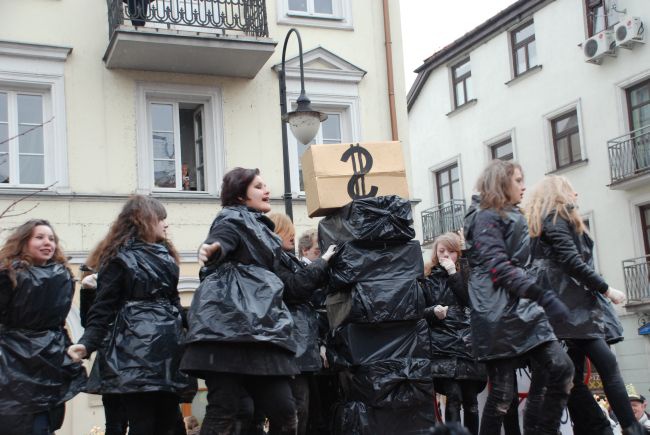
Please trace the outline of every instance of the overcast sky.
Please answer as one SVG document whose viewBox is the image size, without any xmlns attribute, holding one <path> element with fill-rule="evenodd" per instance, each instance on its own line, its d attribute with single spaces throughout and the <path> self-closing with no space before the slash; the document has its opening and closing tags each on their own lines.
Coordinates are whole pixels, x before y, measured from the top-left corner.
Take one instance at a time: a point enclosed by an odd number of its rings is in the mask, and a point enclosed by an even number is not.
<svg viewBox="0 0 650 435">
<path fill-rule="evenodd" d="M 416 76 L 412 71 L 423 63 L 423 60 L 496 14 L 516 1 L 513 0 L 400 0 L 400 8 L 402 25 L 406 92 L 410 87 Z"/>
</svg>

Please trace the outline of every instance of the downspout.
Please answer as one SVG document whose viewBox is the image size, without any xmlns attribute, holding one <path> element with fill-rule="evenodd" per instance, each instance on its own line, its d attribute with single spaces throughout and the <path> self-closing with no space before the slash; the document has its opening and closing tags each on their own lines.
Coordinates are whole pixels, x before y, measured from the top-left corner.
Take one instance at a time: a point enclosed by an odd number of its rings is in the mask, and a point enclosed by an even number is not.
<svg viewBox="0 0 650 435">
<path fill-rule="evenodd" d="M 391 130 L 391 136 L 393 141 L 399 140 L 398 133 L 396 110 L 395 102 L 394 79 L 393 64 L 392 47 L 392 43 L 390 27 L 389 7 L 388 0 L 383 0 L 383 14 L 384 24 L 385 46 L 386 56 L 387 78 L 389 103 Z"/>
</svg>

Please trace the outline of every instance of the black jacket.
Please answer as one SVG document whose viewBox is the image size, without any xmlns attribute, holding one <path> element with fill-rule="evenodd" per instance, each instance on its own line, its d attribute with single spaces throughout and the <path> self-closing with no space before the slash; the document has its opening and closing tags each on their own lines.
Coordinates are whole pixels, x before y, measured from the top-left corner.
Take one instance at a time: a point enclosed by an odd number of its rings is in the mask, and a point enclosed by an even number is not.
<svg viewBox="0 0 650 435">
<path fill-rule="evenodd" d="M 449 275 L 443 267 L 437 265 L 423 282 L 426 305 L 431 306 L 439 305 L 448 306 L 447 316 L 442 321 L 434 316 L 428 320 L 430 328 L 432 355 L 432 371 L 434 377 L 444 378 L 482 380 L 486 380 L 486 371 L 484 365 L 475 361 L 473 355 L 470 321 L 470 312 L 465 267 L 453 275 Z"/>
<path fill-rule="evenodd" d="M 90 375 L 89 390 L 96 393 L 124 393 L 166 391 L 180 394 L 188 388 L 190 381 L 179 369 L 184 337 L 182 311 L 177 287 L 179 275 L 179 269 L 166 247 L 160 244 L 151 244 L 131 239 L 99 272 L 96 298 L 88 314 L 86 329 L 79 342 L 85 345 L 89 353 L 97 349 L 98 353 Z"/>
<path fill-rule="evenodd" d="M 464 232 L 466 239 L 467 256 L 470 266 L 469 290 L 471 307 L 471 328 L 475 355 L 480 360 L 517 357 L 543 343 L 556 340 L 553 330 L 542 308 L 533 301 L 517 296 L 536 284 L 534 278 L 527 275 L 524 269 L 529 259 L 530 252 L 528 228 L 525 218 L 518 208 L 513 207 L 500 213 L 492 209 L 479 209 L 478 197 L 474 197 L 474 201 L 465 218 Z"/>
<path fill-rule="evenodd" d="M 71 306 L 74 289 L 73 279 L 65 266 L 53 262 L 45 266 L 30 266 L 16 262 L 15 266 L 17 286 L 13 287 L 6 270 L 0 273 L 0 415 L 32 414 L 47 411 L 68 400 L 84 389 L 86 380 L 85 371 L 80 363 L 72 363 L 65 350 L 71 343 L 64 329 L 66 318 Z"/>
<path fill-rule="evenodd" d="M 188 315 L 189 330 L 187 336 L 188 347 L 183 358 L 182 369 L 202 377 L 205 372 L 225 372 L 258 375 L 290 375 L 299 373 L 295 361 L 296 344 L 292 334 L 294 326 L 291 315 L 283 300 L 284 284 L 274 271 L 279 265 L 282 253 L 280 239 L 273 232 L 273 223 L 263 214 L 242 206 L 229 206 L 224 208 L 214 220 L 205 243 L 209 244 L 218 241 L 222 247 L 201 271 L 202 281 L 195 293 Z"/>
<path fill-rule="evenodd" d="M 312 372 L 319 371 L 322 367 L 322 361 L 320 357 L 319 342 L 319 325 L 316 310 L 310 302 L 313 297 L 313 292 L 325 284 L 328 273 L 328 262 L 322 259 L 318 259 L 308 265 L 304 264 L 291 253 L 283 252 L 279 265 L 275 270 L 276 274 L 280 277 L 284 284 L 284 300 L 292 315 L 294 323 L 293 337 L 297 345 L 296 362 L 301 372 Z"/>
<path fill-rule="evenodd" d="M 544 219 L 540 236 L 531 240 L 534 247 L 532 254 L 533 261 L 531 271 L 536 277 L 537 283 L 541 288 L 554 290 L 571 312 L 571 316 L 560 322 L 553 322 L 555 334 L 561 339 L 570 339 L 605 338 L 605 325 L 602 305 L 596 293 L 605 293 L 609 286 L 593 268 L 593 241 L 586 233 L 578 234 L 575 228 L 570 222 L 553 212 Z"/>
</svg>

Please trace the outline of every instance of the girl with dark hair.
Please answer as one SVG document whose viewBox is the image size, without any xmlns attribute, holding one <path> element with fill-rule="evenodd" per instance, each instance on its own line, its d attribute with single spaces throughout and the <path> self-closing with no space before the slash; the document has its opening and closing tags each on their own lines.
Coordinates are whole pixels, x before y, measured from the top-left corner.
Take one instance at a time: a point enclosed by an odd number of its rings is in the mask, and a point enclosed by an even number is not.
<svg viewBox="0 0 650 435">
<path fill-rule="evenodd" d="M 0 252 L 0 426 L 4 435 L 48 435 L 59 427 L 51 427 L 49 413 L 80 392 L 85 384 L 85 372 L 81 365 L 72 361 L 65 351 L 70 342 L 64 327 L 66 318 L 71 306 L 74 290 L 74 282 L 58 238 L 48 221 L 35 219 L 25 222 L 10 234 Z"/>
<path fill-rule="evenodd" d="M 478 359 L 486 363 L 491 387 L 483 412 L 480 435 L 500 434 L 503 418 L 512 403 L 515 369 L 521 359 L 529 358 L 533 364 L 533 384 L 539 385 L 543 375 L 546 382 L 545 387 L 530 392 L 524 416 L 524 432 L 528 434 L 557 434 L 563 409 L 567 401 L 573 375 L 573 365 L 557 340 L 547 317 L 562 319 L 568 317 L 568 310 L 552 291 L 544 291 L 524 270 L 530 255 L 530 243 L 526 219 L 516 205 L 521 202 L 525 188 L 521 167 L 515 163 L 495 160 L 488 165 L 479 178 L 477 188 L 481 198 L 475 197 L 472 205 L 465 218 L 465 236 L 470 272 L 469 291 L 471 306 L 471 327 L 474 352 Z"/>
<path fill-rule="evenodd" d="M 624 302 L 624 293 L 609 286 L 593 268 L 593 242 L 589 236 L 576 206 L 577 194 L 567 179 L 561 176 L 548 176 L 536 185 L 526 208 L 530 231 L 534 247 L 532 269 L 537 278 L 538 285 L 552 289 L 571 311 L 569 321 L 552 322 L 557 337 L 566 341 L 577 372 L 574 382 L 573 393 L 584 399 L 580 403 L 575 400 L 569 401 L 571 418 L 579 420 L 593 408 L 594 399 L 586 399 L 582 368 L 587 356 L 597 369 L 603 383 L 605 393 L 612 409 L 623 429 L 623 434 L 643 434 L 643 429 L 634 416 L 629 404 L 627 393 L 615 356 L 607 345 L 608 333 L 607 319 L 609 315 L 599 297 L 598 292 L 616 304 Z M 589 434 L 612 434 L 612 428 L 602 423 L 600 428 L 591 426 Z"/>
<path fill-rule="evenodd" d="M 98 270 L 96 299 L 89 311 L 85 331 L 78 344 L 69 347 L 68 353 L 77 360 L 89 356 L 94 350 L 99 350 L 91 375 L 88 389 L 96 393 L 119 395 L 127 414 L 130 435 L 173 435 L 179 412 L 179 394 L 188 389 L 189 379 L 178 370 L 182 353 L 183 331 L 182 309 L 177 288 L 179 275 L 178 258 L 175 248 L 166 238 L 166 210 L 157 199 L 135 195 L 127 201 L 108 233 L 91 254 L 87 262 L 88 267 Z"/>
<path fill-rule="evenodd" d="M 274 272 L 282 256 L 281 240 L 273 233 L 274 225 L 265 214 L 270 211 L 269 191 L 257 169 L 234 168 L 224 176 L 221 194 L 223 208 L 213 222 L 207 238 L 199 250 L 199 260 L 206 265 L 201 271 L 202 282 L 195 293 L 189 313 L 188 345 L 182 363 L 182 370 L 204 379 L 208 389 L 206 413 L 201 430 L 201 435 L 247 433 L 251 428 L 253 413 L 269 417 L 271 434 L 295 434 L 297 429 L 296 407 L 290 384 L 290 377 L 300 373 L 295 360 L 296 344 L 292 336 L 294 324 L 291 315 L 283 300 L 284 284 Z"/>
<path fill-rule="evenodd" d="M 463 423 L 472 435 L 478 435 L 479 425 L 479 418 L 477 396 L 484 387 L 487 377 L 485 366 L 475 361 L 473 356 L 470 323 L 468 285 L 467 281 L 469 272 L 467 265 L 461 263 L 461 254 L 462 238 L 457 234 L 449 232 L 438 236 L 433 244 L 432 269 L 423 283 L 425 298 L 428 307 L 425 312 L 430 328 L 432 348 L 432 366 L 437 392 L 446 395 L 445 414 L 445 423 L 460 422 L 461 405 L 463 409 Z"/>
</svg>

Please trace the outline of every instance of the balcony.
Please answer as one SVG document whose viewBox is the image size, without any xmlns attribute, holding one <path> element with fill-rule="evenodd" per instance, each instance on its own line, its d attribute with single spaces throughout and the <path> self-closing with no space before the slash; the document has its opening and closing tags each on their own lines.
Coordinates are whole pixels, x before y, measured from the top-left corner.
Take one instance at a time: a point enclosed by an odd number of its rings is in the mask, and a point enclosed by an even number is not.
<svg viewBox="0 0 650 435">
<path fill-rule="evenodd" d="M 423 245 L 430 244 L 440 235 L 446 232 L 457 231 L 463 227 L 466 210 L 465 201 L 462 199 L 453 199 L 449 201 L 439 204 L 436 206 L 425 210 L 421 213 L 423 233 Z"/>
<path fill-rule="evenodd" d="M 267 18 L 265 0 L 127 0 L 108 0 L 109 43 L 103 58 L 108 69 L 127 69 L 249 78 L 253 78 L 273 53 L 277 43 L 268 37 Z"/>
<path fill-rule="evenodd" d="M 650 125 L 649 125 L 614 139 L 608 141 L 608 151 L 609 155 L 611 183 L 609 187 L 616 190 L 623 190 L 633 188 L 650 181 Z"/>
<path fill-rule="evenodd" d="M 633 307 L 639 305 L 650 304 L 650 255 L 622 261 L 623 267 L 625 286 L 628 301 L 627 308 Z"/>
</svg>

